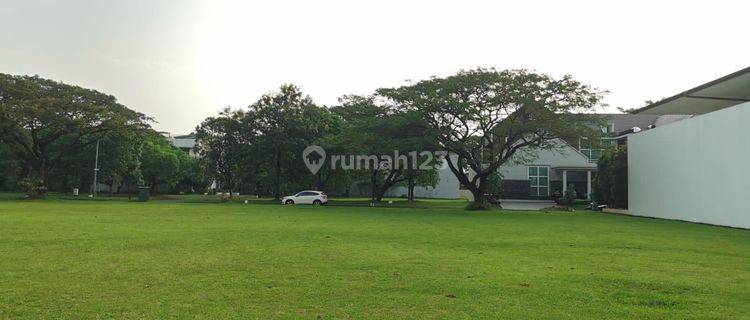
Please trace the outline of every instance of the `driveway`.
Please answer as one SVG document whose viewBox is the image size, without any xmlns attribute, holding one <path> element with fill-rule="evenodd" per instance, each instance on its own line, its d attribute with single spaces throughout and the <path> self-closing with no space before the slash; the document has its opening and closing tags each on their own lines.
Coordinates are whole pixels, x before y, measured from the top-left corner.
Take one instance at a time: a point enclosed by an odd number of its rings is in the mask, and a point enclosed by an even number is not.
<svg viewBox="0 0 750 320">
<path fill-rule="evenodd" d="M 555 205 L 555 202 L 547 200 L 509 200 L 501 200 L 501 204 L 503 209 L 510 210 L 519 210 L 532 211 L 539 210 L 550 207 Z"/>
</svg>

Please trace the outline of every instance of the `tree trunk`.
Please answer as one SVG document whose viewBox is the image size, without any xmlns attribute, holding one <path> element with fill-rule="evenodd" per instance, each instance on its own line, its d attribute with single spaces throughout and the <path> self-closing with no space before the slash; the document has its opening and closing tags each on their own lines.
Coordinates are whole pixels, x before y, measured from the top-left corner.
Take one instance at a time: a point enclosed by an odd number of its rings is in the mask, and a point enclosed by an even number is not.
<svg viewBox="0 0 750 320">
<path fill-rule="evenodd" d="M 415 186 L 413 174 L 409 174 L 408 179 L 408 195 L 407 195 L 409 203 L 414 201 L 414 190 Z"/>
<path fill-rule="evenodd" d="M 375 201 L 377 202 L 381 202 L 387 189 L 383 188 L 379 190 L 378 191 L 374 196 Z"/>
<path fill-rule="evenodd" d="M 487 204 L 487 200 L 485 197 L 486 189 L 486 185 L 485 178 L 481 177 L 478 180 L 478 186 L 468 186 L 474 198 L 474 203 L 477 203 L 483 205 L 481 206 L 486 206 Z"/>
<path fill-rule="evenodd" d="M 233 184 L 231 172 L 229 172 L 226 177 L 227 182 L 227 186 L 230 200 L 232 199 L 233 191 L 232 193 L 233 185 Z"/>
<path fill-rule="evenodd" d="M 377 171 L 373 171 L 373 173 L 371 176 L 371 201 L 372 203 L 376 202 L 376 195 L 378 187 L 377 182 L 377 178 L 376 180 L 377 175 Z"/>
<path fill-rule="evenodd" d="M 274 189 L 274 200 L 279 200 L 280 198 L 280 174 L 281 170 L 280 151 L 276 151 L 275 168 Z"/>
<path fill-rule="evenodd" d="M 42 158 L 41 162 L 40 171 L 40 176 L 42 184 L 39 188 L 40 195 L 46 195 L 49 188 L 49 168 L 46 159 Z"/>
</svg>

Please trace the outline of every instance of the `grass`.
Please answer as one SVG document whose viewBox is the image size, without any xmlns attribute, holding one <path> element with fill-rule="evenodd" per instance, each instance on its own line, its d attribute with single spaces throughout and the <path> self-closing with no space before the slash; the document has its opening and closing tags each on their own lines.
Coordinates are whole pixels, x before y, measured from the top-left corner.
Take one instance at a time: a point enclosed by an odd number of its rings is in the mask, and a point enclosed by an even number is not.
<svg viewBox="0 0 750 320">
<path fill-rule="evenodd" d="M 121 201 L 69 201 L 52 199 L 41 201 L 2 200 L 0 208 L 0 318 L 358 318 L 520 318 L 543 319 L 617 318 L 624 319 L 715 319 L 746 318 L 750 310 L 750 231 L 686 223 L 586 212 L 468 212 L 458 209 L 329 207 L 195 203 L 160 201 L 144 203 Z"/>
<path fill-rule="evenodd" d="M 381 202 L 374 205 L 378 207 L 434 208 L 464 208 L 468 202 L 464 199 L 443 199 L 419 198 L 412 202 L 404 198 L 383 198 Z M 68 194 L 52 192 L 47 195 L 45 199 L 62 200 L 97 201 L 131 201 L 137 199 L 137 194 L 131 195 L 130 200 L 127 194 L 116 194 L 111 196 L 106 193 L 101 193 L 95 198 L 89 198 L 88 193 L 75 196 Z M 222 203 L 221 196 L 215 195 L 192 194 L 172 195 L 163 195 L 159 194 L 151 196 L 152 200 L 157 200 L 163 202 L 200 203 Z M 370 198 L 362 197 L 334 197 L 329 199 L 329 205 L 334 206 L 360 206 L 369 207 L 371 202 Z M 246 201 L 251 204 L 280 204 L 280 201 L 275 200 L 271 197 L 265 197 L 259 198 L 253 195 L 234 195 L 231 202 L 242 203 Z M 22 193 L 4 193 L 0 192 L 0 200 L 23 200 L 26 196 Z"/>
</svg>

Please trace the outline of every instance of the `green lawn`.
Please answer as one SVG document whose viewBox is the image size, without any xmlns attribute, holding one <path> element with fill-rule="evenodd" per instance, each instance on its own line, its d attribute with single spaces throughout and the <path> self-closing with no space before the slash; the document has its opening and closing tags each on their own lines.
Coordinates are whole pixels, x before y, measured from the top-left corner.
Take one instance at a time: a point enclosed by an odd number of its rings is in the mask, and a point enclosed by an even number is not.
<svg viewBox="0 0 750 320">
<path fill-rule="evenodd" d="M 0 318 L 322 318 L 530 318 L 534 319 L 597 318 L 708 319 L 747 318 L 750 313 L 750 231 L 670 221 L 593 213 L 472 212 L 448 208 L 443 209 L 285 206 L 202 203 L 50 200 L 40 201 L 1 200 L 0 205 Z"/>
</svg>

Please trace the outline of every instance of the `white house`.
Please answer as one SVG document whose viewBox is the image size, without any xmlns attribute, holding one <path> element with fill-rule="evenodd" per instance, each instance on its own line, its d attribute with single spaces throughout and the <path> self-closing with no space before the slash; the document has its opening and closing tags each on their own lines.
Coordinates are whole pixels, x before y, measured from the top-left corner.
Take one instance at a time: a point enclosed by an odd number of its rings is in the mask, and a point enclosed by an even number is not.
<svg viewBox="0 0 750 320">
<path fill-rule="evenodd" d="M 579 199 L 590 199 L 592 195 L 592 184 L 597 168 L 597 160 L 604 149 L 619 144 L 624 144 L 632 133 L 646 130 L 690 118 L 690 115 L 627 114 L 596 114 L 606 120 L 606 126 L 602 128 L 607 137 L 594 141 L 583 138 L 574 145 L 559 139 L 555 141 L 559 147 L 549 150 L 541 150 L 530 148 L 520 150 L 519 155 L 497 170 L 502 176 L 503 199 L 549 199 L 556 195 L 562 195 L 571 184 L 574 188 Z M 435 187 L 415 187 L 416 197 L 445 198 L 452 199 L 462 197 L 470 198 L 470 193 L 460 191 L 460 183 L 450 169 L 446 168 L 440 171 L 440 183 Z M 403 187 L 395 187 L 386 194 L 390 196 L 404 196 L 408 191 Z"/>
</svg>

